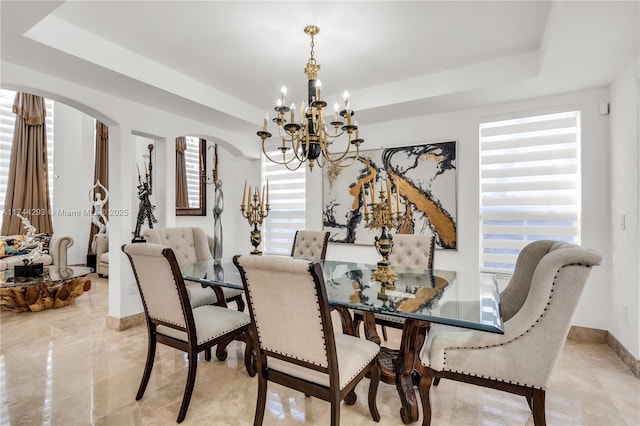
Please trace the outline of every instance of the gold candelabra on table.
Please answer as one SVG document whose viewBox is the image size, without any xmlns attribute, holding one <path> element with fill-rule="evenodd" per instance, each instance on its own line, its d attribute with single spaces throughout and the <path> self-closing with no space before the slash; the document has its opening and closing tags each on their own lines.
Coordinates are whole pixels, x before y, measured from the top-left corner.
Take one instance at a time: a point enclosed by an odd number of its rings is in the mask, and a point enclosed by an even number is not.
<svg viewBox="0 0 640 426">
<path fill-rule="evenodd" d="M 381 260 L 377 262 L 377 267 L 371 278 L 381 282 L 387 288 L 391 289 L 395 287 L 395 282 L 398 278 L 391 268 L 389 259 L 388 258 L 392 251 L 393 245 L 393 239 L 387 228 L 397 227 L 399 225 L 402 215 L 400 211 L 400 202 L 397 181 L 395 183 L 395 212 L 392 200 L 392 193 L 389 178 L 385 179 L 386 192 L 381 182 L 378 199 L 376 199 L 376 192 L 375 183 L 370 184 L 371 199 L 371 203 L 367 203 L 363 184 L 362 191 L 365 224 L 368 228 L 373 229 L 381 228 L 381 235 L 375 237 L 375 246 L 378 253 L 382 256 Z M 371 212 L 370 214 L 367 205 L 371 206 Z"/>
<path fill-rule="evenodd" d="M 264 185 L 261 191 L 257 185 L 254 189 L 249 185 L 247 200 L 247 182 L 245 181 L 241 206 L 241 210 L 242 216 L 248 220 L 249 225 L 254 227 L 250 233 L 250 241 L 254 248 L 251 254 L 256 255 L 260 255 L 263 253 L 257 249 L 261 242 L 261 232 L 257 225 L 262 225 L 263 221 L 268 215 L 270 209 L 269 198 L 269 189 L 267 180 L 266 189 Z M 245 199 L 247 202 L 245 210 Z"/>
</svg>

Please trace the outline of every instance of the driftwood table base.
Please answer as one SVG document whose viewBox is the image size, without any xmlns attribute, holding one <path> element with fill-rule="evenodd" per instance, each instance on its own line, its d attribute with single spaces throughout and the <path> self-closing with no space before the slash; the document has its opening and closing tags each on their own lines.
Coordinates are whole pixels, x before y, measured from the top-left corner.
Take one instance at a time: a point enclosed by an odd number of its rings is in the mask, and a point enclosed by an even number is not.
<svg viewBox="0 0 640 426">
<path fill-rule="evenodd" d="M 4 309 L 11 310 L 17 312 L 35 312 L 47 309 L 63 307 L 71 303 L 78 297 L 91 289 L 91 280 L 85 277 L 78 277 L 56 282 L 47 282 L 43 283 L 5 288 L 0 288 L 0 305 Z"/>
</svg>

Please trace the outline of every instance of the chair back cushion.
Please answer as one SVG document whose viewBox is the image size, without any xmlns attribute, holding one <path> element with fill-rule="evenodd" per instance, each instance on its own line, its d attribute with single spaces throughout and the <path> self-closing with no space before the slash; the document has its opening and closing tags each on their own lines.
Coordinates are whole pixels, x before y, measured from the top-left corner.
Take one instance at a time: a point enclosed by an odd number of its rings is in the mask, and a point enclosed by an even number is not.
<svg viewBox="0 0 640 426">
<path fill-rule="evenodd" d="M 321 231 L 316 231 L 298 230 L 295 236 L 292 248 L 291 256 L 299 258 L 324 260 L 326 257 L 327 246 L 328 244 L 329 232 Z"/>
<path fill-rule="evenodd" d="M 234 261 L 241 273 L 252 318 L 255 323 L 260 351 L 269 351 L 268 355 L 277 354 L 320 367 L 328 368 L 328 346 L 325 340 L 329 333 L 333 339 L 333 333 L 321 269 L 318 265 L 305 260 L 278 256 L 266 256 L 247 255 L 234 257 Z"/>
<path fill-rule="evenodd" d="M 136 243 L 122 246 L 122 250 L 129 258 L 140 292 L 146 312 L 149 318 L 186 329 L 185 306 L 190 306 L 184 283 L 178 269 L 175 257 L 171 249 L 161 245 L 149 243 Z"/>
<path fill-rule="evenodd" d="M 206 233 L 201 228 L 193 227 L 184 227 L 182 228 L 160 228 L 148 229 L 143 232 L 147 242 L 170 247 L 174 253 L 179 265 L 194 263 L 198 261 L 213 259 L 210 251 Z"/>
<path fill-rule="evenodd" d="M 395 266 L 418 267 L 433 269 L 433 262 L 435 242 L 435 237 L 431 235 L 401 234 L 395 234 L 393 237 L 393 248 L 389 258 L 392 267 Z"/>
</svg>

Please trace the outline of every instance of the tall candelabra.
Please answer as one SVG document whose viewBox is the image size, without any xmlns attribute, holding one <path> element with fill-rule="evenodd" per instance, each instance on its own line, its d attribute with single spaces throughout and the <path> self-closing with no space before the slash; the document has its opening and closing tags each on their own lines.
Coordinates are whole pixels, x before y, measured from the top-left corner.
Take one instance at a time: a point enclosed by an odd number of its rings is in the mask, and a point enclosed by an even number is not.
<svg viewBox="0 0 640 426">
<path fill-rule="evenodd" d="M 264 185 L 261 192 L 257 186 L 252 190 L 250 185 L 247 194 L 247 186 L 245 181 L 241 206 L 241 210 L 242 216 L 248 220 L 249 225 L 253 227 L 250 234 L 250 241 L 254 248 L 251 254 L 256 255 L 260 255 L 263 253 L 257 249 L 261 242 L 261 232 L 257 225 L 262 225 L 263 221 L 268 215 L 270 209 L 269 200 L 268 180 L 265 189 Z M 245 199 L 247 202 L 245 210 Z M 248 193 L 248 200 L 246 198 Z"/>
<path fill-rule="evenodd" d="M 396 180 L 395 211 L 392 201 L 392 192 L 388 177 L 385 181 L 386 187 L 386 191 L 381 184 L 378 199 L 376 199 L 376 191 L 375 184 L 370 185 L 371 199 L 371 203 L 367 203 L 363 185 L 362 192 L 364 211 L 364 218 L 367 227 L 371 229 L 381 229 L 381 235 L 375 237 L 375 246 L 378 253 L 382 256 L 381 260 L 377 262 L 377 267 L 373 274 L 372 278 L 381 282 L 386 288 L 393 288 L 398 278 L 390 266 L 389 256 L 393 248 L 393 239 L 387 228 L 398 227 L 401 217 L 398 186 Z M 371 206 L 371 212 L 370 214 L 367 205 Z"/>
</svg>

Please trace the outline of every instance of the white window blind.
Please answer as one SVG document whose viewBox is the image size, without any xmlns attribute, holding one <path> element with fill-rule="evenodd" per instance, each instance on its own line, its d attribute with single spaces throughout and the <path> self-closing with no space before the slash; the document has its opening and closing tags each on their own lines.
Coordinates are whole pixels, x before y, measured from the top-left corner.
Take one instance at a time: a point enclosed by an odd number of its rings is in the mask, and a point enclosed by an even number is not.
<svg viewBox="0 0 640 426">
<path fill-rule="evenodd" d="M 187 136 L 186 139 L 185 161 L 187 184 L 188 200 L 190 209 L 200 206 L 199 192 L 200 184 L 200 172 L 199 168 L 200 156 L 200 139 L 196 137 Z"/>
<path fill-rule="evenodd" d="M 8 180 L 9 168 L 15 121 L 15 113 L 13 113 L 12 108 L 16 92 L 8 90 L 0 90 L 0 210 L 4 212 Z M 45 103 L 47 111 L 46 118 L 47 140 L 48 174 L 48 182 L 51 208 L 53 208 L 53 138 L 54 108 L 54 101 L 45 98 Z M 0 225 L 1 227 L 4 215 L 0 215 Z"/>
<path fill-rule="evenodd" d="M 262 180 L 264 185 L 269 181 L 269 189 L 270 211 L 264 223 L 263 230 L 263 251 L 267 254 L 290 255 L 294 237 L 297 230 L 305 228 L 305 219 L 306 199 L 305 195 L 306 175 L 306 168 L 304 164 L 295 171 L 291 171 L 282 166 L 269 161 L 262 157 Z M 270 156 L 274 157 L 280 154 L 279 152 L 269 153 Z"/>
<path fill-rule="evenodd" d="M 512 273 L 518 254 L 524 246 L 535 240 L 550 239 L 579 243 L 580 213 L 580 114 L 578 110 L 559 113 L 480 123 L 481 223 L 481 270 Z"/>
</svg>

